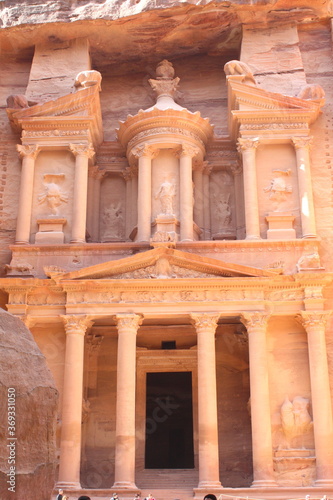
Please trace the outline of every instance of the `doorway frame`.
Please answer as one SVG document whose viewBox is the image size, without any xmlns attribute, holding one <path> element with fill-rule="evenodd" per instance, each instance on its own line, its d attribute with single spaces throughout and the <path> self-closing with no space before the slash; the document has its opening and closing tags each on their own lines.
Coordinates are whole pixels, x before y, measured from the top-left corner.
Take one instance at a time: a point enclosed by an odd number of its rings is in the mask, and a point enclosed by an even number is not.
<svg viewBox="0 0 333 500">
<path fill-rule="evenodd" d="M 196 348 L 182 350 L 159 350 L 137 349 L 136 404 L 136 471 L 141 471 L 145 470 L 145 464 L 146 418 L 146 373 L 171 372 L 192 372 L 192 391 L 193 435 L 194 467 L 189 470 L 198 470 L 198 391 L 197 358 L 197 352 Z"/>
</svg>

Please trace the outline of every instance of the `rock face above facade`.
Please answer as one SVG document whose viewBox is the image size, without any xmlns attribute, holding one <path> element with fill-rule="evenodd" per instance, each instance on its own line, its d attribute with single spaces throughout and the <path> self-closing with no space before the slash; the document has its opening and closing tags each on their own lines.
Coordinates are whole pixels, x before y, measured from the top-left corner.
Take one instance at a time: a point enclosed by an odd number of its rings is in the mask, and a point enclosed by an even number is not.
<svg viewBox="0 0 333 500">
<path fill-rule="evenodd" d="M 38 490 L 38 498 L 45 499 L 50 497 L 53 488 L 56 463 L 55 446 L 55 433 L 58 392 L 44 358 L 30 333 L 21 320 L 0 309 L 0 398 L 2 402 L 1 409 L 1 426 L 2 444 L 0 458 L 0 499 L 7 500 L 18 498 L 29 500 L 35 499 Z M 7 475 L 11 467 L 15 467 L 15 481 L 8 483 L 14 477 Z M 12 425 L 8 429 L 7 422 L 9 416 Z"/>
</svg>

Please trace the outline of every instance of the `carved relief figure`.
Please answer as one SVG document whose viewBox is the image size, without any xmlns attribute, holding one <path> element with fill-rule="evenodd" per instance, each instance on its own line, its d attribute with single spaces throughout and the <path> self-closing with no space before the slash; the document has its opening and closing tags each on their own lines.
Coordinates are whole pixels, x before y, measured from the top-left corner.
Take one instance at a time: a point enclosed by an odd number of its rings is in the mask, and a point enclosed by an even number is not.
<svg viewBox="0 0 333 500">
<path fill-rule="evenodd" d="M 275 202 L 275 209 L 277 209 L 279 204 L 287 200 L 287 194 L 292 193 L 292 186 L 286 183 L 286 177 L 290 175 L 291 171 L 289 170 L 273 170 L 274 177 L 271 181 L 270 185 L 264 188 L 264 192 L 269 192 L 269 199 Z"/>
<path fill-rule="evenodd" d="M 174 183 L 170 182 L 166 179 L 165 179 L 155 196 L 155 199 L 159 199 L 161 207 L 161 214 L 174 215 L 173 205 L 173 201 L 175 196 L 175 187 Z"/>
<path fill-rule="evenodd" d="M 321 267 L 320 258 L 320 257 L 317 251 L 316 250 L 312 253 L 301 256 L 296 265 L 297 271 L 299 272 L 304 269 L 316 269 Z"/>
<path fill-rule="evenodd" d="M 64 179 L 65 175 L 63 174 L 44 174 L 44 181 L 45 191 L 38 196 L 38 203 L 42 205 L 45 201 L 50 209 L 52 215 L 59 215 L 59 208 L 62 204 L 68 202 L 68 198 L 67 194 L 63 191 L 57 183 L 60 180 Z"/>
<path fill-rule="evenodd" d="M 110 207 L 104 209 L 103 215 L 103 222 L 105 226 L 104 238 L 118 238 L 122 237 L 123 231 L 124 221 L 122 213 L 121 201 L 117 205 L 114 203 L 110 205 Z"/>
<path fill-rule="evenodd" d="M 223 229 L 229 226 L 230 226 L 231 222 L 232 215 L 231 210 L 229 203 L 230 195 L 226 195 L 220 199 L 218 201 L 216 196 L 215 194 L 216 205 L 217 209 L 218 222 L 219 222 L 220 229 Z"/>
<path fill-rule="evenodd" d="M 285 400 L 281 408 L 281 417 L 282 427 L 284 434 L 287 439 L 288 445 L 289 448 L 296 444 L 296 438 L 304 435 L 308 433 L 312 430 L 313 424 L 311 417 L 308 410 L 309 408 L 309 400 L 300 396 L 296 396 L 291 403 L 288 397 Z"/>
</svg>

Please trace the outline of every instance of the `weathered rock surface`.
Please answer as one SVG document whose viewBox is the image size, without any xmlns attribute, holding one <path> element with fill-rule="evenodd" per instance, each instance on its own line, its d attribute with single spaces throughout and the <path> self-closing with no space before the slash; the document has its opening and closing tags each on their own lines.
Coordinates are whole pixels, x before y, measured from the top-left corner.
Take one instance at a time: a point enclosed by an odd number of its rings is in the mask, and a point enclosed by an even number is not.
<svg viewBox="0 0 333 500">
<path fill-rule="evenodd" d="M 0 430 L 1 441 L 0 456 L 0 500 L 11 500 L 15 498 L 22 500 L 31 500 L 36 499 L 49 500 L 54 484 L 54 476 L 56 464 L 55 447 L 55 433 L 58 393 L 51 374 L 42 355 L 31 334 L 21 320 L 0 309 Z M 15 493 L 7 489 L 13 485 L 9 481 L 8 473 L 10 466 L 15 467 L 15 478 L 14 485 Z M 8 429 L 8 416 L 15 417 L 15 424 L 12 429 Z M 13 413 L 8 414 L 8 394 L 16 396 L 10 401 Z M 11 449 L 7 446 L 12 443 Z"/>
</svg>

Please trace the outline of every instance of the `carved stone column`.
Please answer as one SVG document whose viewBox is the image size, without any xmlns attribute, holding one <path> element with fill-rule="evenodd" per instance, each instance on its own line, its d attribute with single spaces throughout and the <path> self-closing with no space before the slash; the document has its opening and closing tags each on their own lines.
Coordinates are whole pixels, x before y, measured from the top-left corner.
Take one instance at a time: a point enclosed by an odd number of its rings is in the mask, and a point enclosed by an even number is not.
<svg viewBox="0 0 333 500">
<path fill-rule="evenodd" d="M 180 241 L 193 241 L 193 194 L 192 171 L 192 160 L 199 152 L 198 148 L 194 148 L 187 145 L 183 145 L 179 152 L 180 162 Z"/>
<path fill-rule="evenodd" d="M 20 185 L 18 213 L 17 217 L 16 236 L 15 242 L 20 244 L 24 243 L 26 244 L 30 242 L 30 232 L 32 208 L 33 190 L 34 176 L 35 160 L 39 151 L 39 147 L 36 145 L 17 145 L 17 149 L 22 159 L 22 165 Z"/>
<path fill-rule="evenodd" d="M 216 385 L 215 335 L 219 314 L 204 313 L 202 314 L 191 314 L 197 333 L 198 361 L 198 415 L 199 437 L 199 483 L 198 488 L 221 488 L 221 483 L 219 479 L 219 461 L 218 438 L 217 394 Z"/>
<path fill-rule="evenodd" d="M 243 230 L 244 232 L 244 217 L 245 213 L 244 202 L 244 197 L 243 195 L 244 191 L 242 174 L 243 170 L 240 164 L 231 166 L 231 171 L 233 175 L 234 181 L 235 204 L 236 220 L 236 239 L 243 239 L 244 237 Z"/>
<path fill-rule="evenodd" d="M 70 144 L 70 149 L 75 157 L 75 168 L 74 183 L 73 202 L 72 225 L 72 232 L 71 243 L 81 243 L 85 242 L 86 223 L 87 201 L 88 168 L 89 159 L 92 158 L 95 153 L 91 145 L 83 144 Z"/>
<path fill-rule="evenodd" d="M 210 176 L 212 169 L 212 167 L 206 160 L 203 164 L 204 168 L 203 173 L 203 201 L 204 223 L 204 239 L 208 241 L 211 237 L 211 224 L 210 201 Z"/>
<path fill-rule="evenodd" d="M 62 316 L 65 326 L 66 336 L 66 343 L 62 410 L 62 419 L 59 472 L 58 486 L 68 489 L 72 488 L 80 488 L 81 431 L 82 415 L 83 387 L 84 347 L 84 336 L 86 331 L 92 324 L 88 317 L 82 316 L 69 315 L 67 316 Z"/>
<path fill-rule="evenodd" d="M 151 202 L 151 171 L 152 159 L 157 156 L 158 152 L 155 148 L 147 144 L 138 147 L 133 151 L 133 155 L 138 158 L 138 226 L 137 239 L 138 241 L 149 242 L 151 235 L 151 215 L 152 211 Z"/>
<path fill-rule="evenodd" d="M 312 141 L 312 137 L 305 136 L 307 137 L 293 137 L 292 139 L 296 152 L 297 169 L 298 179 L 298 185 L 300 208 L 302 227 L 302 238 L 309 238 L 316 237 L 316 225 L 315 221 L 313 197 L 311 176 L 310 163 L 310 148 Z"/>
<path fill-rule="evenodd" d="M 240 138 L 238 141 L 237 148 L 242 156 L 243 167 L 244 189 L 245 211 L 246 233 L 246 239 L 260 239 L 259 211 L 256 166 L 256 149 L 259 143 L 258 138 L 245 138 L 247 139 Z"/>
<path fill-rule="evenodd" d="M 124 171 L 123 174 L 126 184 L 126 204 L 125 227 L 125 238 L 129 238 L 130 233 L 131 233 L 132 226 L 131 222 L 132 218 L 132 206 L 133 202 L 132 197 L 132 175 L 131 170 L 128 166 Z"/>
<path fill-rule="evenodd" d="M 266 340 L 266 331 L 269 315 L 260 312 L 242 313 L 241 320 L 248 330 L 249 346 L 250 382 L 251 410 L 252 442 L 253 466 L 253 480 L 252 487 L 275 487 L 277 485 L 274 479 L 273 466 L 272 436 L 268 370 Z"/>
<path fill-rule="evenodd" d="M 138 169 L 137 165 L 132 165 L 131 168 L 132 180 L 131 184 L 132 188 L 132 198 L 131 219 L 131 225 L 132 229 L 136 227 L 138 223 L 137 217 L 138 197 Z"/>
<path fill-rule="evenodd" d="M 315 444 L 316 454 L 316 463 L 317 477 L 314 485 L 324 487 L 333 487 L 333 430 L 332 409 L 326 344 L 325 333 L 327 321 L 331 312 L 327 311 L 308 311 L 301 311 L 300 319 L 307 333 L 308 341 L 309 358 L 311 385 L 311 393 Z"/>
<path fill-rule="evenodd" d="M 138 328 L 142 321 L 141 316 L 134 314 L 118 314 L 116 318 L 118 334 L 117 375 L 117 395 L 116 418 L 116 439 L 115 462 L 115 480 L 113 488 L 118 489 L 136 489 L 135 480 L 135 397 L 136 375 L 136 336 Z"/>
<path fill-rule="evenodd" d="M 195 162 L 193 166 L 194 195 L 195 200 L 194 205 L 194 220 L 201 230 L 204 231 L 204 203 L 203 182 L 203 178 L 204 162 Z"/>
</svg>

